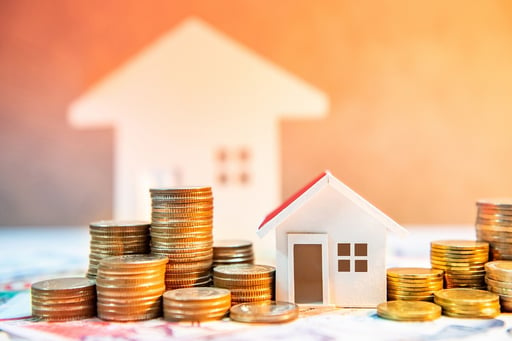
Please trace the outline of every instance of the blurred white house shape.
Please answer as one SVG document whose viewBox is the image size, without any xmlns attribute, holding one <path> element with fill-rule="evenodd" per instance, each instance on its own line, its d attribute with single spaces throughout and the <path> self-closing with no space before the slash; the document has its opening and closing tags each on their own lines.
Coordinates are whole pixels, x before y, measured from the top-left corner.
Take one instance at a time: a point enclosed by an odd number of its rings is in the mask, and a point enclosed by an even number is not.
<svg viewBox="0 0 512 341">
<path fill-rule="evenodd" d="M 77 128 L 114 127 L 114 219 L 150 219 L 150 187 L 205 185 L 213 187 L 214 201 L 214 235 L 216 239 L 239 238 L 255 240 L 256 257 L 261 260 L 273 261 L 274 245 L 267 239 L 264 245 L 255 239 L 255 231 L 262 216 L 281 201 L 281 170 L 279 118 L 321 118 L 327 114 L 329 105 L 327 95 L 268 61 L 197 18 L 189 18 L 152 43 L 73 102 L 69 109 L 68 121 Z"/>
</svg>

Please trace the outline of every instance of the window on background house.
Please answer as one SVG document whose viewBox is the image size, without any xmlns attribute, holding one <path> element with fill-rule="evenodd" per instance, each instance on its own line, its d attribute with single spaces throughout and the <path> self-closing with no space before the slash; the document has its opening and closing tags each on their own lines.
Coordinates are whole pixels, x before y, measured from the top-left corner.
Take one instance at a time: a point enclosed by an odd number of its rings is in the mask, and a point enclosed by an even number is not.
<svg viewBox="0 0 512 341">
<path fill-rule="evenodd" d="M 234 148 L 220 147 L 215 152 L 215 158 L 216 165 L 215 169 L 216 173 L 215 178 L 218 185 L 225 186 L 243 186 L 248 185 L 251 181 L 250 166 L 251 168 L 251 152 L 249 148 L 245 147 Z"/>
<path fill-rule="evenodd" d="M 337 243 L 338 268 L 338 272 L 368 272 L 368 243 Z"/>
</svg>

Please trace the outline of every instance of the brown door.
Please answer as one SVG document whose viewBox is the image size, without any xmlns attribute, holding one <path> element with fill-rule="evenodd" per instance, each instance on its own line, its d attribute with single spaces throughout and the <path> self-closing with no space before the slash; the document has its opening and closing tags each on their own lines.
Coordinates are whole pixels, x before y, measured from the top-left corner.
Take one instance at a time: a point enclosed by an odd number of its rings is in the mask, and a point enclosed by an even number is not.
<svg viewBox="0 0 512 341">
<path fill-rule="evenodd" d="M 322 279 L 322 244 L 294 244 L 293 256 L 294 260 L 294 283 L 295 303 L 308 304 L 323 304 L 323 299 L 322 290 L 323 286 Z"/>
</svg>

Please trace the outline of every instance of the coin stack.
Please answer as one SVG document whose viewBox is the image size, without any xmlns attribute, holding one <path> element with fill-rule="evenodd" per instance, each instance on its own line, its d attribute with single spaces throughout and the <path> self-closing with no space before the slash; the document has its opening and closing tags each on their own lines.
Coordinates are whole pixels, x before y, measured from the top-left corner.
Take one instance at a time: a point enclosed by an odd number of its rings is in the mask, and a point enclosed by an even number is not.
<svg viewBox="0 0 512 341">
<path fill-rule="evenodd" d="M 458 288 L 462 287 L 478 289 L 485 289 L 485 271 L 484 264 L 488 261 L 489 245 L 487 242 L 462 240 L 444 240 L 440 241 L 435 241 L 431 242 L 431 251 L 430 256 L 432 268 L 439 269 L 444 271 L 445 285 L 446 288 Z"/>
<path fill-rule="evenodd" d="M 135 321 L 152 319 L 162 315 L 162 295 L 165 290 L 164 280 L 167 257 L 154 255 L 126 255 L 124 256 L 115 256 L 104 258 L 100 261 L 96 280 L 98 317 L 104 320 L 115 321 Z"/>
<path fill-rule="evenodd" d="M 166 270 L 165 284 L 167 290 L 186 287 L 207 286 L 211 283 L 211 269 L 213 253 L 212 247 L 213 243 L 212 229 L 213 225 L 213 199 L 211 187 L 186 187 L 184 188 L 160 189 L 151 189 L 152 209 L 151 236 L 151 252 L 154 254 L 167 256 L 169 260 Z"/>
<path fill-rule="evenodd" d="M 240 303 L 270 301 L 273 296 L 274 288 L 275 268 L 271 266 L 250 264 L 234 264 L 230 265 L 221 265 L 214 268 L 213 273 L 214 287 L 225 288 L 231 291 L 233 305 Z"/>
<path fill-rule="evenodd" d="M 477 217 L 475 226 L 476 230 L 477 239 L 483 241 L 488 242 L 490 246 L 490 260 L 512 260 L 512 199 L 491 199 L 489 200 L 481 200 L 477 201 Z"/>
<path fill-rule="evenodd" d="M 387 289 L 388 301 L 400 300 L 413 301 L 433 301 L 433 292 L 443 289 L 443 271 L 438 269 L 420 268 L 389 268 L 387 271 Z"/>
<path fill-rule="evenodd" d="M 500 298 L 501 307 L 503 311 L 512 312 L 512 261 L 494 261 L 486 263 L 485 267 L 486 271 L 486 282 L 488 291 L 498 294 Z"/>
<path fill-rule="evenodd" d="M 291 321 L 295 319 L 299 316 L 299 309 L 297 305 L 293 303 L 285 302 L 274 301 L 270 302 L 258 302 L 242 303 L 232 306 L 230 310 L 230 319 L 240 322 L 257 323 L 279 323 Z"/>
<path fill-rule="evenodd" d="M 377 314 L 381 317 L 387 319 L 399 321 L 428 321 L 436 319 L 441 316 L 442 310 L 440 306 L 431 302 L 415 301 L 406 301 L 399 300 L 395 301 L 391 301 L 382 303 L 377 306 Z"/>
<path fill-rule="evenodd" d="M 245 263 L 252 264 L 254 261 L 254 255 L 253 251 L 252 242 L 243 240 L 219 240 L 214 242 L 213 249 L 213 267 L 220 265 L 224 265 Z"/>
<path fill-rule="evenodd" d="M 226 316 L 231 306 L 231 294 L 229 290 L 220 288 L 210 287 L 191 287 L 172 290 L 165 292 L 163 296 L 164 318 L 173 321 L 199 321 L 216 320 L 221 319 Z"/>
<path fill-rule="evenodd" d="M 32 314 L 34 318 L 47 321 L 67 321 L 83 319 L 94 317 L 96 313 L 96 291 L 94 281 L 90 279 L 77 277 L 72 277 L 68 278 L 62 278 L 42 281 L 32 284 L 31 289 Z"/>
<path fill-rule="evenodd" d="M 90 231 L 91 239 L 90 244 L 89 267 L 87 277 L 94 279 L 96 276 L 98 265 L 101 259 L 111 256 L 134 254 L 146 254 L 150 252 L 149 235 L 149 229 L 150 225 L 148 222 L 132 221 L 101 221 L 90 223 Z"/>
<path fill-rule="evenodd" d="M 500 314 L 500 308 L 499 297 L 497 294 L 486 291 L 466 288 L 454 288 L 450 289 L 444 289 L 434 293 L 435 298 L 434 302 L 442 307 L 444 315 L 452 317 L 467 318 L 494 318 Z"/>
</svg>

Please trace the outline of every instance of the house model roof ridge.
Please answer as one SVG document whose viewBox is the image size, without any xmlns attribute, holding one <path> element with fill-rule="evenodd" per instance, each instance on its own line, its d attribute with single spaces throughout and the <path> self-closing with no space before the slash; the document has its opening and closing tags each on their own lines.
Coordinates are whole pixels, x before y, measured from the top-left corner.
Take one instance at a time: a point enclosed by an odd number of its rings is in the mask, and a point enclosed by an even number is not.
<svg viewBox="0 0 512 341">
<path fill-rule="evenodd" d="M 266 216 L 258 228 L 257 234 L 262 237 L 275 227 L 284 221 L 287 217 L 298 209 L 311 197 L 327 186 L 331 186 L 366 212 L 384 225 L 388 230 L 401 235 L 408 234 L 407 230 L 347 186 L 334 176 L 332 175 L 330 171 L 326 170 L 316 177 L 310 182 L 290 197 L 274 210 Z"/>
</svg>

